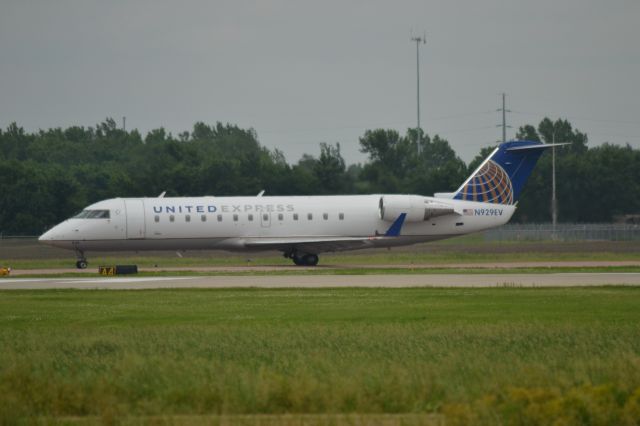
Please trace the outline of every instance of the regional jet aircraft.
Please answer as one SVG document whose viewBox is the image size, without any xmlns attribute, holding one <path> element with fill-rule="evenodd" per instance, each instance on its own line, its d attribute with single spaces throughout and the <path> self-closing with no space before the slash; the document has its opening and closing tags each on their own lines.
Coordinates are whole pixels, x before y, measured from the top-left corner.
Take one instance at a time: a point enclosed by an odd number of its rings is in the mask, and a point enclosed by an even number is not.
<svg viewBox="0 0 640 426">
<path fill-rule="evenodd" d="M 43 243 L 76 251 L 78 269 L 87 268 L 86 251 L 150 250 L 175 250 L 216 249 L 246 251 L 278 250 L 297 265 L 316 266 L 320 253 L 368 248 L 400 246 L 443 239 L 488 229 L 507 223 L 514 213 L 520 193 L 543 150 L 553 145 L 527 141 L 512 141 L 501 144 L 492 153 L 455 192 L 436 194 L 432 197 L 412 195 L 286 196 L 220 197 L 209 196 L 201 197 L 149 198 L 115 198 L 92 204 L 75 216 L 55 226 L 38 239 Z"/>
</svg>

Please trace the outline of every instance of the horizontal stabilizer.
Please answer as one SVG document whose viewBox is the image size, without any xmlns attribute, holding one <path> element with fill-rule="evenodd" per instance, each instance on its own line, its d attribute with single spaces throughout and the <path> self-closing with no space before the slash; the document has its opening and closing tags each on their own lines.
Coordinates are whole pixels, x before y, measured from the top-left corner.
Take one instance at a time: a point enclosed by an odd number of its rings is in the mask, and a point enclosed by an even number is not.
<svg viewBox="0 0 640 426">
<path fill-rule="evenodd" d="M 561 146 L 570 145 L 570 143 L 557 143 L 553 144 L 541 144 L 531 145 L 519 146 L 508 148 L 506 150 L 507 152 L 520 151 L 520 152 L 525 151 L 540 150 L 549 148 L 557 146 Z"/>
</svg>

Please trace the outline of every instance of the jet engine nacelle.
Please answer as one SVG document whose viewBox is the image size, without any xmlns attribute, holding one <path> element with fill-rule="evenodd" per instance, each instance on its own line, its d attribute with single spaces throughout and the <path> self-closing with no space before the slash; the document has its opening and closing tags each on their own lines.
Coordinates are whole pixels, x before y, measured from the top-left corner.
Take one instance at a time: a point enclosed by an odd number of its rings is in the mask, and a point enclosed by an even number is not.
<svg viewBox="0 0 640 426">
<path fill-rule="evenodd" d="M 385 195 L 380 198 L 379 205 L 379 214 L 381 219 L 390 222 L 395 221 L 402 213 L 406 213 L 405 222 L 421 222 L 435 217 L 442 216 L 454 213 L 454 209 L 449 206 L 433 202 L 425 197 L 412 195 Z"/>
<path fill-rule="evenodd" d="M 380 218 L 386 221 L 395 221 L 401 213 L 406 213 L 405 222 L 415 222 L 424 221 L 425 211 L 425 204 L 424 197 L 409 195 L 385 195 L 380 198 L 379 205 L 379 210 Z"/>
</svg>

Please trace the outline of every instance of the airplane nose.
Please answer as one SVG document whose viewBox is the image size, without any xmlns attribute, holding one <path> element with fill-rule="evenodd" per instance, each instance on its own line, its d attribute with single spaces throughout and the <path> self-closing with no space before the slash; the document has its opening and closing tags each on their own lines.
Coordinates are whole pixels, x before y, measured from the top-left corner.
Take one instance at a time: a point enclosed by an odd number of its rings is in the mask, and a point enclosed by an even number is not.
<svg viewBox="0 0 640 426">
<path fill-rule="evenodd" d="M 39 242 L 47 244 L 53 240 L 53 232 L 52 234 L 53 229 L 50 230 L 42 234 L 38 239 Z"/>
<path fill-rule="evenodd" d="M 64 228 L 59 225 L 53 227 L 41 235 L 38 239 L 39 242 L 48 245 L 56 246 L 60 240 L 64 240 L 65 235 Z"/>
<path fill-rule="evenodd" d="M 64 222 L 55 226 L 44 233 L 37 239 L 39 243 L 55 247 L 62 248 L 69 248 L 71 244 L 70 240 L 72 239 L 69 235 L 68 225 Z"/>
</svg>

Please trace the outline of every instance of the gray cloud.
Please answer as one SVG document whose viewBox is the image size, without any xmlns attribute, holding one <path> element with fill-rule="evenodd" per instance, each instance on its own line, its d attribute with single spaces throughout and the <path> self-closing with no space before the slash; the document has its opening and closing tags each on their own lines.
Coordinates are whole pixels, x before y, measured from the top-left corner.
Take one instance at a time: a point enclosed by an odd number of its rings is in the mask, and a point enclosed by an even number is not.
<svg viewBox="0 0 640 426">
<path fill-rule="evenodd" d="M 640 146 L 640 57 L 639 2 L 631 1 L 560 0 L 520 1 L 310 1 L 33 1 L 9 1 L 0 4 L 0 127 L 15 121 L 29 129 L 97 123 L 109 115 L 117 119 L 126 114 L 129 126 L 145 131 L 162 126 L 174 132 L 189 130 L 195 121 L 222 121 L 255 128 L 263 145 L 280 148 L 294 162 L 305 152 L 317 154 L 319 142 L 341 142 L 347 161 L 362 161 L 357 139 L 367 128 L 390 127 L 403 131 L 415 124 L 415 46 L 409 42 L 409 30 L 426 30 L 428 41 L 421 49 L 422 124 L 427 132 L 444 135 L 467 161 L 481 148 L 499 139 L 498 119 L 499 93 L 507 92 L 512 137 L 518 125 L 537 122 L 545 115 L 567 117 L 578 128 L 589 133 L 591 145 L 607 141 Z"/>
</svg>

